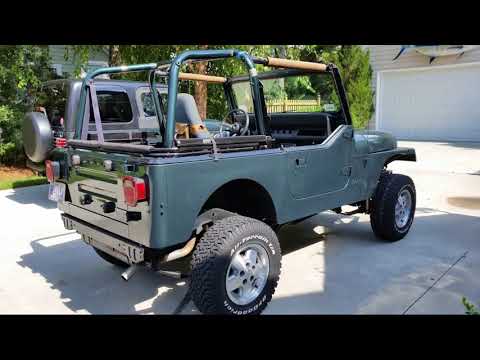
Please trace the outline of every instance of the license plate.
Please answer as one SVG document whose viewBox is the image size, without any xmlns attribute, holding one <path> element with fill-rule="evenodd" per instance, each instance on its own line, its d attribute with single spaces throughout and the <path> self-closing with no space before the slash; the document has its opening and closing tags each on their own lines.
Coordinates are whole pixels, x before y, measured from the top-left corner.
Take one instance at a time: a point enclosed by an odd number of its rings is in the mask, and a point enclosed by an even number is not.
<svg viewBox="0 0 480 360">
<path fill-rule="evenodd" d="M 54 182 L 50 183 L 49 188 L 48 199 L 57 202 L 63 202 L 65 197 L 66 185 L 63 183 Z"/>
</svg>

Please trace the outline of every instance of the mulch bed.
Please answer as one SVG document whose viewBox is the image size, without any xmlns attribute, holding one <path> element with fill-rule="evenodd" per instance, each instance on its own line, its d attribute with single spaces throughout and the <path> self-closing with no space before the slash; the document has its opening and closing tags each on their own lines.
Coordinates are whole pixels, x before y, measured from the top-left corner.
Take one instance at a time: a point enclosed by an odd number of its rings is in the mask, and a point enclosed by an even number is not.
<svg viewBox="0 0 480 360">
<path fill-rule="evenodd" d="M 8 180 L 19 179 L 30 177 L 35 175 L 33 171 L 27 168 L 22 167 L 18 166 L 8 166 L 0 165 L 0 181 L 4 180 Z"/>
</svg>

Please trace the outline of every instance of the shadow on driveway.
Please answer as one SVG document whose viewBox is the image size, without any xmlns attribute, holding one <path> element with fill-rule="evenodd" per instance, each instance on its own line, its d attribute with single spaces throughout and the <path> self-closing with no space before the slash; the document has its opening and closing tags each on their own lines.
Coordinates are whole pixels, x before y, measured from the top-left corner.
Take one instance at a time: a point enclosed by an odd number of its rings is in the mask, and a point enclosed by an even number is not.
<svg viewBox="0 0 480 360">
<path fill-rule="evenodd" d="M 305 221 L 289 229 L 288 237 L 281 237 L 281 246 L 285 248 L 314 234 L 314 229 L 320 226 L 326 228 L 325 236 L 316 237 L 321 244 L 311 243 L 319 249 L 308 257 L 314 261 L 323 262 L 323 266 L 316 269 L 306 260 L 303 277 L 301 271 L 302 264 L 296 267 L 299 271 L 295 275 L 283 273 L 282 276 L 291 277 L 291 281 L 302 281 L 301 293 L 276 295 L 266 310 L 265 314 L 344 314 L 367 313 L 401 314 L 434 284 L 436 288 L 431 291 L 441 291 L 434 302 L 427 308 L 419 308 L 425 313 L 463 313 L 462 296 L 474 299 L 480 298 L 480 258 L 474 255 L 480 248 L 477 235 L 480 231 L 480 222 L 477 217 L 451 213 L 428 208 L 417 208 L 416 217 L 410 232 L 402 241 L 391 243 L 379 240 L 373 234 L 368 221 L 359 222 L 360 216 L 347 217 L 326 212 Z M 467 251 L 469 252 L 465 260 L 454 266 L 458 273 L 469 274 L 446 284 L 435 282 Z M 316 284 L 308 283 L 305 279 L 316 279 Z M 450 300 L 447 304 L 443 303 L 446 297 Z"/>
<path fill-rule="evenodd" d="M 49 200 L 48 197 L 48 185 L 39 185 L 35 186 L 13 189 L 13 193 L 5 196 L 10 200 L 12 200 L 20 204 L 35 204 L 43 208 L 48 209 L 53 209 L 57 207 L 57 203 Z"/>
<path fill-rule="evenodd" d="M 439 145 L 452 147 L 466 149 L 480 150 L 480 142 L 447 142 L 445 143 L 439 143 L 441 144 Z"/>
<path fill-rule="evenodd" d="M 69 309 L 75 312 L 84 311 L 95 314 L 144 314 L 148 313 L 163 314 L 172 314 L 186 292 L 188 285 L 185 281 L 166 277 L 142 268 L 127 282 L 121 278 L 122 269 L 108 263 L 102 259 L 88 246 L 79 238 L 71 241 L 50 245 L 45 245 L 45 239 L 40 239 L 30 242 L 34 252 L 22 256 L 18 264 L 23 267 L 27 267 L 34 273 L 39 273 L 52 288 L 59 291 L 62 300 Z"/>
<path fill-rule="evenodd" d="M 279 234 L 283 255 L 295 256 L 295 251 L 311 247 L 322 246 L 322 250 L 312 254 L 307 250 L 306 263 L 294 263 L 299 273 L 287 273 L 282 270 L 282 277 L 289 277 L 303 293 L 289 294 L 289 288 L 284 296 L 275 296 L 265 313 L 296 314 L 347 314 L 360 312 L 373 313 L 400 313 L 419 297 L 458 256 L 466 251 L 475 252 L 480 246 L 477 240 L 480 224 L 477 217 L 441 212 L 434 209 L 418 208 L 412 230 L 403 241 L 392 243 L 384 242 L 375 238 L 366 217 L 355 216 L 349 217 L 328 212 L 320 214 L 295 225 L 286 225 Z M 121 280 L 121 269 L 107 263 L 97 256 L 92 249 L 78 239 L 48 245 L 43 238 L 31 242 L 33 252 L 23 255 L 18 264 L 42 276 L 52 289 L 58 290 L 65 305 L 74 312 L 86 312 L 96 314 L 172 314 L 185 297 L 188 287 L 188 281 L 172 279 L 141 268 L 129 282 Z M 310 278 L 308 272 L 317 272 L 316 285 L 321 291 L 308 291 Z M 461 295 L 473 298 L 480 295 L 477 288 L 465 289 L 465 294 L 455 294 L 460 301 Z M 191 303 L 182 313 L 198 313 Z M 283 259 L 284 265 L 290 265 L 294 259 L 289 256 Z M 324 266 L 320 268 L 314 265 L 322 257 Z M 320 234 L 319 227 L 325 229 Z"/>
</svg>

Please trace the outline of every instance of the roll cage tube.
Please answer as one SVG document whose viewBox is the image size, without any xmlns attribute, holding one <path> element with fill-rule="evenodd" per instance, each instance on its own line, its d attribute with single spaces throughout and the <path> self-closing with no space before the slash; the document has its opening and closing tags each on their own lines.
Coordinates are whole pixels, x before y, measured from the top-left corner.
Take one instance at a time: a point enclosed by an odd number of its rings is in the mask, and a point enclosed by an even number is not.
<svg viewBox="0 0 480 360">
<path fill-rule="evenodd" d="M 197 50 L 187 51 L 180 54 L 173 60 L 169 70 L 168 89 L 168 94 L 167 117 L 163 146 L 167 148 L 173 148 L 175 131 L 175 115 L 178 86 L 179 74 L 182 63 L 188 60 L 209 60 L 236 57 L 244 62 L 248 68 L 250 83 L 254 105 L 255 115 L 259 134 L 265 134 L 264 122 L 264 118 L 261 105 L 259 82 L 257 78 L 257 73 L 252 59 L 248 53 L 232 49 L 224 50 Z"/>
<path fill-rule="evenodd" d="M 80 139 L 81 134 L 83 125 L 83 121 L 85 112 L 87 93 L 87 88 L 89 81 L 100 75 L 106 74 L 110 74 L 126 72 L 134 72 L 154 70 L 158 67 L 158 63 L 150 63 L 146 64 L 142 64 L 126 66 L 109 67 L 101 68 L 92 71 L 88 73 L 83 80 L 81 90 L 79 104 L 79 110 L 77 116 L 75 127 L 75 132 L 74 139 Z M 158 114 L 157 107 L 155 103 L 155 107 L 157 111 L 157 118 L 161 124 L 161 118 Z M 151 89 L 152 94 L 155 92 Z"/>
</svg>

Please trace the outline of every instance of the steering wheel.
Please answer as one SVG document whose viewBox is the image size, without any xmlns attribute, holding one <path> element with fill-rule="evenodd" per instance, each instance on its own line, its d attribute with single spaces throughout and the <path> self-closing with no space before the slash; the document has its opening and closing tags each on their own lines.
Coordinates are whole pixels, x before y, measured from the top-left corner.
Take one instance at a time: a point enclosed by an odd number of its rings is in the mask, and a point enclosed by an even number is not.
<svg viewBox="0 0 480 360">
<path fill-rule="evenodd" d="M 223 120 L 220 125 L 219 131 L 219 135 L 221 136 L 224 126 L 228 132 L 229 132 L 231 136 L 242 136 L 246 134 L 249 129 L 249 116 L 247 111 L 241 108 L 237 108 L 229 111 Z M 235 121 L 231 124 L 226 121 L 232 114 L 240 112 L 245 113 L 245 124 L 241 124 L 240 121 Z"/>
</svg>

